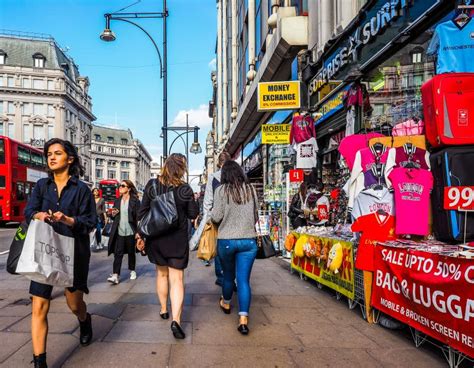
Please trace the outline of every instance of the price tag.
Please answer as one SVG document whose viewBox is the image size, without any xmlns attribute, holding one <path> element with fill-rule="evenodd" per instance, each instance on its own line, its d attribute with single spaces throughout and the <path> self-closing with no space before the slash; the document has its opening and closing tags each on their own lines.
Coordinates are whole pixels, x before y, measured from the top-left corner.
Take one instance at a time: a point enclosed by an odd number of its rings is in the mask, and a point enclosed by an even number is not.
<svg viewBox="0 0 474 368">
<path fill-rule="evenodd" d="M 449 210 L 474 210 L 474 186 L 454 186 L 450 187 L 444 187 L 444 209 Z"/>
<path fill-rule="evenodd" d="M 289 176 L 290 182 L 302 182 L 304 179 L 304 171 L 300 169 L 289 170 Z"/>
</svg>

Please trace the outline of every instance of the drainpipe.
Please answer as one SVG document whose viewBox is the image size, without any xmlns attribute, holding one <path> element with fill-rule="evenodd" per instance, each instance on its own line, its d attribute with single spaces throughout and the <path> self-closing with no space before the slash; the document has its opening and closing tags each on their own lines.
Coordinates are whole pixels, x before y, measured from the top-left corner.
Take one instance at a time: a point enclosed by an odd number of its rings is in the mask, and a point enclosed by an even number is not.
<svg viewBox="0 0 474 368">
<path fill-rule="evenodd" d="M 237 5 L 237 0 L 232 0 L 232 63 L 232 110 L 231 117 L 234 121 L 237 117 L 238 113 L 238 82 L 237 84 L 238 76 L 238 34 L 238 28 Z"/>
<path fill-rule="evenodd" d="M 249 0 L 248 3 L 249 8 L 248 9 L 248 40 L 249 62 L 249 70 L 247 74 L 247 78 L 250 84 L 254 79 L 256 75 L 255 54 L 255 48 L 256 44 L 255 39 L 255 0 Z"/>
<path fill-rule="evenodd" d="M 217 110 L 216 139 L 217 143 L 220 144 L 222 139 L 222 130 L 221 132 L 222 124 L 222 67 L 222 7 L 221 0 L 218 0 L 217 5 L 217 17 L 218 15 L 217 24 L 217 107 L 216 105 Z"/>
<path fill-rule="evenodd" d="M 227 28 L 228 20 L 227 16 L 228 12 L 228 0 L 222 0 L 222 44 L 223 48 L 222 55 L 223 63 L 222 61 L 223 69 L 222 77 L 223 85 L 223 128 L 224 136 L 226 136 L 229 129 L 229 121 L 228 106 L 229 108 L 228 99 L 228 55 L 228 26 Z"/>
</svg>

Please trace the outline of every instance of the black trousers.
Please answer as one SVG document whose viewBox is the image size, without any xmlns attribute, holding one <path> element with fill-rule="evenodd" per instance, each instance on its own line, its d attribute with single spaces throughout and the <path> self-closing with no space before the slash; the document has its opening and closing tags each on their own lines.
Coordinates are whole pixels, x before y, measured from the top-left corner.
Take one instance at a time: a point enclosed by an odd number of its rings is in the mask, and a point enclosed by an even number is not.
<svg viewBox="0 0 474 368">
<path fill-rule="evenodd" d="M 135 271 L 136 262 L 135 241 L 133 235 L 129 236 L 123 236 L 117 235 L 116 244 L 114 254 L 113 273 L 120 275 L 121 267 L 124 254 L 128 254 L 128 267 L 130 271 Z"/>
</svg>

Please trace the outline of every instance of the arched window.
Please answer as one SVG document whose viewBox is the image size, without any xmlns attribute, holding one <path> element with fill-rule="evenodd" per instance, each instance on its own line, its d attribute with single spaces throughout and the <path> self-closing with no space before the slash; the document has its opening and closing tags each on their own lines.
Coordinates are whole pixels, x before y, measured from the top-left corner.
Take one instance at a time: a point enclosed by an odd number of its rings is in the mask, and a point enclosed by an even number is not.
<svg viewBox="0 0 474 368">
<path fill-rule="evenodd" d="M 36 53 L 33 55 L 34 67 L 39 68 L 43 68 L 45 67 L 45 63 L 46 59 L 45 56 L 40 53 Z"/>
</svg>

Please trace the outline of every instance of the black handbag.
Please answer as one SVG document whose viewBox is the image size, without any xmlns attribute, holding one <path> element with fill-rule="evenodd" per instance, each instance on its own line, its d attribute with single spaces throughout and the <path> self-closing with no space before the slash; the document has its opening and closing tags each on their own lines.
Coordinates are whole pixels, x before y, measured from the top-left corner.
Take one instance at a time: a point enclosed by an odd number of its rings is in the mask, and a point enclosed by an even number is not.
<svg viewBox="0 0 474 368">
<path fill-rule="evenodd" d="M 102 235 L 106 237 L 110 237 L 111 232 L 113 224 L 112 220 L 111 222 L 110 220 L 104 227 L 102 231 Z"/>
<path fill-rule="evenodd" d="M 20 225 L 17 230 L 11 244 L 6 265 L 7 272 L 11 274 L 17 274 L 16 271 L 18 261 L 21 255 L 28 228 L 28 224 L 24 220 Z"/>
<path fill-rule="evenodd" d="M 257 252 L 256 259 L 263 259 L 272 257 L 276 256 L 276 252 L 274 248 L 273 243 L 269 235 L 257 235 Z M 257 209 L 257 200 L 256 200 L 253 188 L 251 188 L 252 196 L 254 201 L 254 205 L 255 209 L 254 214 L 255 220 L 258 225 L 259 233 L 261 233 L 260 221 L 259 221 Z"/>
<path fill-rule="evenodd" d="M 147 214 L 144 216 L 139 225 L 139 233 L 145 238 L 149 237 L 153 238 L 169 232 L 178 227 L 178 214 L 173 190 L 158 195 L 158 190 L 156 186 L 156 181 L 153 181 L 153 188 L 155 192 L 155 198 L 150 203 L 150 208 Z"/>
</svg>

